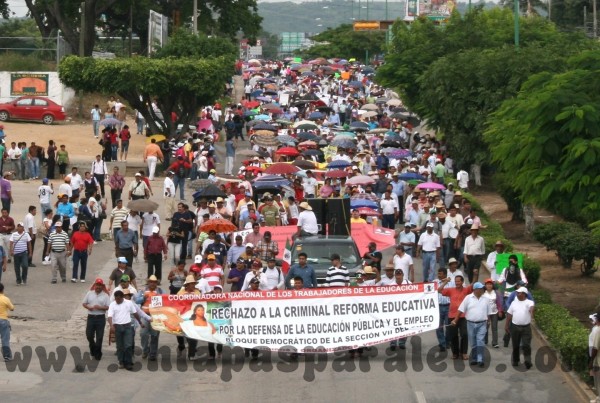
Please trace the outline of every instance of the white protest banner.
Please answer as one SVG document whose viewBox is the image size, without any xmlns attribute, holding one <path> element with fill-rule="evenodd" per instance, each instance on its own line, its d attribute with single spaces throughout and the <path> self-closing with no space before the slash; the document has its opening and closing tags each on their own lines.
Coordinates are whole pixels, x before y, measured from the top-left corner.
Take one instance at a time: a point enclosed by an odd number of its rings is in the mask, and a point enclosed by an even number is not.
<svg viewBox="0 0 600 403">
<path fill-rule="evenodd" d="M 247 235 L 253 231 L 252 229 L 245 229 L 247 230 L 237 231 L 233 232 L 231 236 L 231 244 L 233 245 L 235 241 L 236 236 L 240 235 L 242 238 L 242 240 L 243 242 L 246 236 Z"/>
<path fill-rule="evenodd" d="M 436 283 L 418 283 L 398 286 L 348 287 L 271 291 L 249 291 L 232 293 L 196 295 L 191 294 L 154 296 L 149 310 L 153 318 L 152 327 L 157 330 L 205 341 L 246 348 L 255 348 L 274 351 L 329 352 L 339 351 L 374 345 L 436 329 L 439 324 L 438 297 Z"/>
</svg>

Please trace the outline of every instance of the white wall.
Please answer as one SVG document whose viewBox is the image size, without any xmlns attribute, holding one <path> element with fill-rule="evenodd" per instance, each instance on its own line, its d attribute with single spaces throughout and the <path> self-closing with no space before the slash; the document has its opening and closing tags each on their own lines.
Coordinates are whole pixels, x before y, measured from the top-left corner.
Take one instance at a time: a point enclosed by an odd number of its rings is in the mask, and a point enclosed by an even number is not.
<svg viewBox="0 0 600 403">
<path fill-rule="evenodd" d="M 66 105 L 75 96 L 75 92 L 72 89 L 65 87 L 59 79 L 57 72 L 8 72 L 2 71 L 0 74 L 0 102 L 8 102 L 13 99 L 18 98 L 17 96 L 11 96 L 11 73 L 25 73 L 48 74 L 48 98 L 60 105 Z"/>
</svg>

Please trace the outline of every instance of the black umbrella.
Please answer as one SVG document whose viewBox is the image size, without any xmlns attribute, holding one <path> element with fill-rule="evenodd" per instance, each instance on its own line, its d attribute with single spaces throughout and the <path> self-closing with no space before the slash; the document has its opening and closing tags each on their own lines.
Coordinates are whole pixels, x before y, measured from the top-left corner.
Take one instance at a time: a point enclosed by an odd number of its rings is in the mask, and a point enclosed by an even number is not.
<svg viewBox="0 0 600 403">
<path fill-rule="evenodd" d="M 315 140 L 319 138 L 317 135 L 311 132 L 300 132 L 297 134 L 297 138 L 302 141 Z"/>
<path fill-rule="evenodd" d="M 369 125 L 367 123 L 359 121 L 355 121 L 350 124 L 351 129 L 352 128 L 364 128 L 369 129 Z"/>
<path fill-rule="evenodd" d="M 309 156 L 318 156 L 323 155 L 323 152 L 320 150 L 313 149 L 309 149 L 302 152 L 302 155 Z"/>
<path fill-rule="evenodd" d="M 203 198 L 210 198 L 225 197 L 227 196 L 225 192 L 223 192 L 220 188 L 215 185 L 209 185 L 206 187 L 198 191 L 193 194 L 194 199 Z"/>
<path fill-rule="evenodd" d="M 274 132 L 276 132 L 278 129 L 272 125 L 269 124 L 264 122 L 260 122 L 253 126 L 254 130 L 266 130 Z"/>
</svg>

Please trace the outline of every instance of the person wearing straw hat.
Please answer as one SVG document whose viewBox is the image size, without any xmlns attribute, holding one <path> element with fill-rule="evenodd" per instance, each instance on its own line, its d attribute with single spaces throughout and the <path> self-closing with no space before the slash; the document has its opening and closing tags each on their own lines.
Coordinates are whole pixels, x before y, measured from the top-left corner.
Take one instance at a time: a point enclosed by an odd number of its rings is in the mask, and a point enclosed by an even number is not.
<svg viewBox="0 0 600 403">
<path fill-rule="evenodd" d="M 150 361 L 156 361 L 156 357 L 158 348 L 159 337 L 160 333 L 152 328 L 146 317 L 142 317 L 142 322 L 144 326 L 140 332 L 143 355 L 142 353 L 142 358 L 149 358 Z M 158 285 L 160 280 L 154 275 L 149 275 L 147 282 L 147 286 L 136 294 L 135 302 L 140 305 L 142 310 L 146 315 L 150 315 L 149 307 L 153 297 L 166 294 Z"/>
<path fill-rule="evenodd" d="M 179 358 L 183 356 L 185 349 L 185 343 L 187 340 L 188 348 L 188 353 L 187 355 L 189 360 L 192 361 L 196 359 L 195 357 L 197 348 L 198 341 L 194 339 L 189 338 L 182 336 L 177 336 L 178 350 L 177 357 Z M 177 292 L 177 295 L 201 295 L 201 291 L 196 288 L 197 281 L 193 274 L 187 276 L 182 288 Z"/>
<path fill-rule="evenodd" d="M 300 212 L 298 218 L 297 231 L 293 238 L 309 236 L 316 236 L 319 230 L 317 220 L 311 206 L 305 201 L 299 204 Z"/>
</svg>

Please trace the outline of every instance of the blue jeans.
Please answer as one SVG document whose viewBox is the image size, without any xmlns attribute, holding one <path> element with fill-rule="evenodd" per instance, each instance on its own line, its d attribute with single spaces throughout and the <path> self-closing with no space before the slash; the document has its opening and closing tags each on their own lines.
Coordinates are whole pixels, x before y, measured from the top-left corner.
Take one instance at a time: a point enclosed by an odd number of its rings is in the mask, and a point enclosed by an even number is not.
<svg viewBox="0 0 600 403">
<path fill-rule="evenodd" d="M 134 329 L 129 323 L 124 325 L 115 325 L 115 336 L 117 348 L 117 354 L 119 363 L 120 363 L 127 367 L 133 365 L 133 351 Z"/>
<path fill-rule="evenodd" d="M 16 280 L 17 284 L 26 283 L 27 281 L 28 268 L 29 264 L 28 258 L 28 254 L 26 251 L 21 253 L 13 255 L 14 267 L 16 276 Z"/>
<path fill-rule="evenodd" d="M 35 178 L 39 177 L 40 173 L 40 165 L 39 158 L 35 157 L 34 157 L 29 160 L 30 170 L 30 176 L 31 178 Z"/>
<path fill-rule="evenodd" d="M 484 341 L 487 329 L 487 321 L 483 321 L 478 323 L 467 321 L 467 328 L 469 343 L 471 346 L 470 362 L 483 363 Z"/>
<path fill-rule="evenodd" d="M 112 145 L 111 146 L 111 160 L 113 161 L 117 161 L 118 153 L 118 144 L 114 144 Z"/>
<path fill-rule="evenodd" d="M 180 178 L 179 176 L 175 175 L 173 179 L 175 188 L 175 190 L 176 192 L 179 186 L 180 194 L 180 200 L 185 200 L 184 194 L 185 182 L 185 178 Z"/>
<path fill-rule="evenodd" d="M 98 137 L 99 131 L 99 120 L 94 120 L 92 124 L 93 124 L 93 132 L 95 137 Z"/>
<path fill-rule="evenodd" d="M 137 133 L 139 134 L 143 134 L 144 130 L 145 120 L 143 119 L 139 119 L 138 117 L 137 126 Z"/>
<path fill-rule="evenodd" d="M 442 347 L 447 347 L 447 340 L 445 334 L 446 327 L 449 323 L 448 317 L 449 309 L 449 304 L 447 305 L 439 305 L 440 320 L 438 329 L 436 329 L 436 334 L 438 341 L 438 345 Z"/>
<path fill-rule="evenodd" d="M 101 240 L 101 230 L 102 222 L 105 220 L 103 219 L 98 219 L 95 226 L 94 225 L 94 230 L 93 237 L 95 241 Z"/>
<path fill-rule="evenodd" d="M 73 262 L 72 275 L 72 279 L 77 279 L 78 269 L 79 264 L 81 261 L 81 274 L 79 278 L 84 281 L 86 273 L 88 255 L 87 250 L 80 251 L 78 250 L 73 250 Z"/>
<path fill-rule="evenodd" d="M 382 217 L 382 225 L 384 228 L 393 229 L 394 229 L 395 225 L 395 216 L 392 214 L 384 214 Z"/>
<path fill-rule="evenodd" d="M 450 258 L 454 256 L 452 256 L 454 249 L 454 239 L 450 238 L 447 238 L 443 240 L 442 247 L 442 254 L 440 263 L 440 267 L 447 267 L 447 263 Z"/>
<path fill-rule="evenodd" d="M 159 339 L 159 331 L 152 329 L 150 322 L 142 318 L 142 322 L 145 327 L 141 329 L 140 336 L 143 353 L 148 354 L 150 358 L 155 358 L 157 354 Z"/>
<path fill-rule="evenodd" d="M 9 320 L 4 319 L 0 319 L 0 339 L 2 346 L 2 355 L 4 359 L 12 359 L 12 353 L 10 347 L 10 333 L 11 329 Z"/>
<path fill-rule="evenodd" d="M 423 282 L 431 282 L 436 274 L 436 252 L 428 252 L 422 251 L 423 277 Z"/>
</svg>

